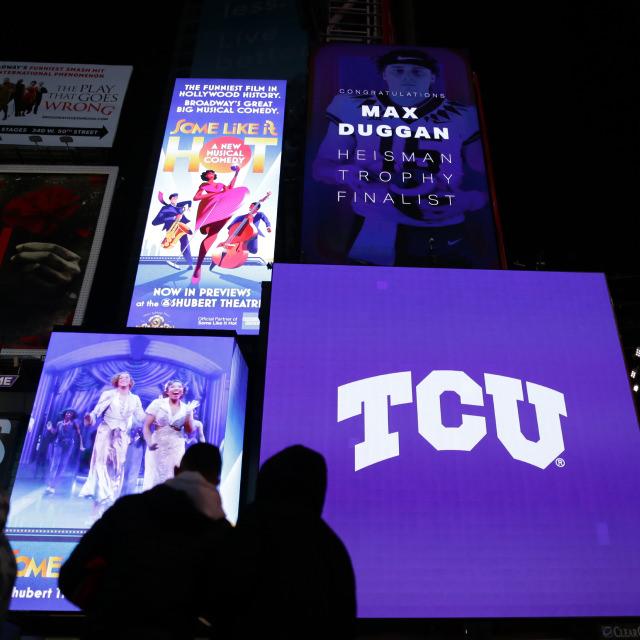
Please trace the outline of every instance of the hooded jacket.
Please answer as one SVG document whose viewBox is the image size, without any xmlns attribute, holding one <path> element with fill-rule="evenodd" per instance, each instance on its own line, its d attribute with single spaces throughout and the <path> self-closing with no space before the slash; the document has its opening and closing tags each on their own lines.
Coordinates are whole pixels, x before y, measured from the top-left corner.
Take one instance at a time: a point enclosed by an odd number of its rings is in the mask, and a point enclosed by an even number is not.
<svg viewBox="0 0 640 640">
<path fill-rule="evenodd" d="M 349 555 L 343 543 L 321 517 L 326 492 L 327 472 L 324 459 L 320 454 L 305 447 L 299 445 L 285 449 L 266 461 L 259 472 L 255 501 L 240 518 L 237 529 L 240 551 L 243 556 L 245 598 L 248 610 L 240 619 L 240 634 L 272 634 L 279 638 L 348 638 L 353 636 L 356 613 L 355 579 Z"/>
<path fill-rule="evenodd" d="M 144 493 L 122 497 L 85 534 L 60 571 L 59 586 L 66 597 L 85 611 L 89 617 L 91 638 L 187 638 L 192 637 L 194 624 L 204 605 L 200 597 L 211 593 L 216 561 L 231 528 L 223 513 L 217 489 L 196 472 L 183 472 L 179 476 Z"/>
</svg>

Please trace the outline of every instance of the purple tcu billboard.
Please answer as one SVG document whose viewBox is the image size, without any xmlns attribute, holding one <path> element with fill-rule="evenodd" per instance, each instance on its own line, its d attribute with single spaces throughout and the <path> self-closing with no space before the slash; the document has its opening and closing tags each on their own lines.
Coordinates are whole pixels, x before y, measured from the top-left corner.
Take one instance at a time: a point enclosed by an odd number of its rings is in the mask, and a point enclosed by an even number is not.
<svg viewBox="0 0 640 640">
<path fill-rule="evenodd" d="M 640 556 L 638 504 L 640 500 L 640 435 L 604 277 L 599 274 L 583 274 L 371 267 L 275 265 L 273 280 L 261 460 L 288 445 L 300 443 L 324 453 L 330 471 L 324 516 L 348 547 L 356 571 L 359 611 L 362 617 L 491 617 L 628 616 L 640 613 Z"/>
</svg>

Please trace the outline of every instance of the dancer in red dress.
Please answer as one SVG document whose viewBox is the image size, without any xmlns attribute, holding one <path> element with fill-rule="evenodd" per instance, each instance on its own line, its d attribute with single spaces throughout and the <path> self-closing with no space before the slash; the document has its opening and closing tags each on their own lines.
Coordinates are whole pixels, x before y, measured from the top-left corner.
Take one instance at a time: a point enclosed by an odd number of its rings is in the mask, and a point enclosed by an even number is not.
<svg viewBox="0 0 640 640">
<path fill-rule="evenodd" d="M 233 165 L 234 176 L 228 186 L 221 183 L 216 182 L 217 174 L 212 170 L 207 170 L 201 174 L 202 182 L 192 200 L 199 201 L 196 222 L 196 227 L 206 236 L 201 243 L 196 266 L 192 279 L 192 284 L 198 284 L 203 261 L 207 253 L 214 243 L 219 232 L 234 212 L 239 208 L 248 192 L 248 188 L 242 187 L 235 188 L 235 184 L 240 168 Z"/>
</svg>

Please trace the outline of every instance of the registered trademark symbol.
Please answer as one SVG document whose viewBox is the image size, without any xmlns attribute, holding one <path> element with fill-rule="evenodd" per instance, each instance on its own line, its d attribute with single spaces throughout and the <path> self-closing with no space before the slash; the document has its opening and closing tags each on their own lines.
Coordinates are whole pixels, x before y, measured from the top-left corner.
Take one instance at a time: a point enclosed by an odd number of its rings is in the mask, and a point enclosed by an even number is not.
<svg viewBox="0 0 640 640">
<path fill-rule="evenodd" d="M 559 457 L 555 461 L 556 466 L 560 468 L 563 468 L 565 465 L 566 464 L 564 459 Z"/>
</svg>

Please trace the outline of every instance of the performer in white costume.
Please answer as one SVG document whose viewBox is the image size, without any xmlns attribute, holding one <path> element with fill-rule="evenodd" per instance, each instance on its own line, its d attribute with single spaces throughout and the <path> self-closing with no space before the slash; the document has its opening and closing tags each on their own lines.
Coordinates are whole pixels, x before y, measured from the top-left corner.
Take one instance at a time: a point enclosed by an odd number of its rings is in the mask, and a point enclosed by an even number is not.
<svg viewBox="0 0 640 640">
<path fill-rule="evenodd" d="M 191 433 L 193 429 L 193 409 L 199 404 L 195 401 L 188 403 L 182 403 L 181 399 L 184 394 L 184 384 L 178 380 L 171 380 L 166 383 L 164 390 L 164 397 L 152 401 L 146 411 L 146 416 L 143 431 L 147 447 L 145 455 L 145 469 L 143 483 L 143 490 L 149 489 L 173 477 L 175 467 L 178 467 L 185 452 L 185 441 L 183 430 L 187 433 Z M 152 433 L 151 429 L 152 425 L 156 426 Z"/>
<path fill-rule="evenodd" d="M 133 418 L 139 421 L 144 420 L 145 414 L 139 397 L 130 392 L 134 382 L 128 372 L 119 372 L 111 380 L 114 389 L 103 391 L 93 411 L 85 415 L 85 424 L 90 425 L 94 424 L 98 418 L 102 417 L 102 421 L 97 430 L 87 479 L 79 494 L 82 497 L 92 496 L 99 515 L 120 496 L 124 475 L 124 463 L 129 440 L 127 433 Z"/>
</svg>

